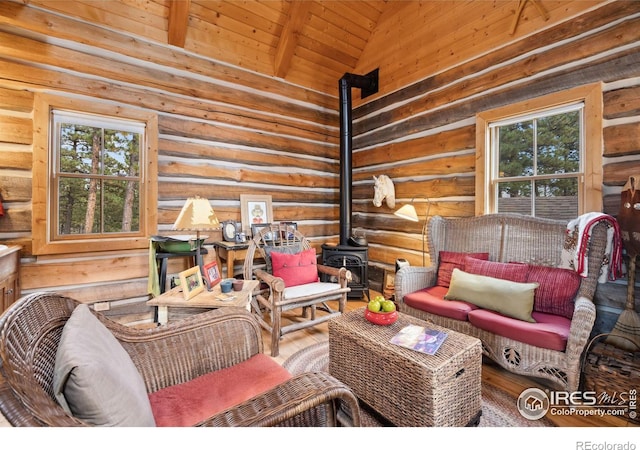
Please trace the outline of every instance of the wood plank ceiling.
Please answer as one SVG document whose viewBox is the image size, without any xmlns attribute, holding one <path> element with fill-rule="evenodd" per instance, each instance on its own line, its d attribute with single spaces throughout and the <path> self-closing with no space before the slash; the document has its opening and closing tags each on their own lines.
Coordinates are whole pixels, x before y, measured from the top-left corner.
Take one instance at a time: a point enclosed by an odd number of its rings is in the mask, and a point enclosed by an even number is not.
<svg viewBox="0 0 640 450">
<path fill-rule="evenodd" d="M 98 2 L 90 0 L 67 1 L 53 0 L 29 0 L 31 5 L 73 16 L 159 42 L 182 48 L 191 52 L 266 75 L 285 79 L 290 82 L 322 92 L 336 94 L 338 80 L 346 72 L 354 70 L 373 31 L 387 4 L 387 0 L 355 0 L 345 1 L 323 0 L 261 0 L 111 0 Z"/>
</svg>

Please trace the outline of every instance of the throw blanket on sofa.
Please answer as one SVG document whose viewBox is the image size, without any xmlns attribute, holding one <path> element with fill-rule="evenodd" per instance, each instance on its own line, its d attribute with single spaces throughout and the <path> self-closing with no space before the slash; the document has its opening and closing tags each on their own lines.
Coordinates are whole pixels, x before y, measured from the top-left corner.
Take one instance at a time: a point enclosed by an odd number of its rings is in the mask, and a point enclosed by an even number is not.
<svg viewBox="0 0 640 450">
<path fill-rule="evenodd" d="M 568 223 L 565 242 L 562 254 L 561 267 L 573 269 L 583 277 L 587 277 L 588 266 L 587 262 L 588 258 L 587 250 L 593 227 L 600 222 L 605 222 L 607 226 L 607 243 L 598 281 L 602 283 L 619 278 L 622 273 L 622 245 L 619 225 L 615 218 L 605 214 L 592 212 L 584 214 Z"/>
</svg>

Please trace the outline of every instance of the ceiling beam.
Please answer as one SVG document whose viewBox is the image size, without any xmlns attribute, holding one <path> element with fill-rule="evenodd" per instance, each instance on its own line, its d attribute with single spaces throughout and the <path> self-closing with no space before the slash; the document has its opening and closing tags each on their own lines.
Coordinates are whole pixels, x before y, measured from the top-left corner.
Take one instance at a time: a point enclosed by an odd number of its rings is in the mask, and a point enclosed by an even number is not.
<svg viewBox="0 0 640 450">
<path fill-rule="evenodd" d="M 168 44 L 183 48 L 185 44 L 188 25 L 191 0 L 169 0 L 169 7 L 168 30 Z"/>
<path fill-rule="evenodd" d="M 274 59 L 274 72 L 276 77 L 283 78 L 287 73 L 290 67 L 291 61 L 297 45 L 299 37 L 305 22 L 307 19 L 312 1 L 292 1 L 288 14 L 287 21 L 280 36 Z"/>
</svg>

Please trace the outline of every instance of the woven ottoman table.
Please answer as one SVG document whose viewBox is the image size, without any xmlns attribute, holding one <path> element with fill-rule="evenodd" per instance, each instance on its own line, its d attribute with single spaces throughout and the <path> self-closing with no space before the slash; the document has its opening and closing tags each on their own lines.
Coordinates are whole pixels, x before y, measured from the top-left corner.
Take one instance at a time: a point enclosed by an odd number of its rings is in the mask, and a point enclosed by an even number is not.
<svg viewBox="0 0 640 450">
<path fill-rule="evenodd" d="M 482 353 L 480 340 L 401 313 L 394 324 L 387 326 L 376 325 L 366 321 L 363 308 L 345 313 L 329 322 L 329 372 L 351 388 L 360 400 L 391 425 L 413 427 L 470 426 L 478 424 L 481 413 L 481 375 Z M 430 355 L 396 345 L 388 341 L 408 324 L 418 325 L 448 333 L 447 337 L 435 354 Z"/>
</svg>

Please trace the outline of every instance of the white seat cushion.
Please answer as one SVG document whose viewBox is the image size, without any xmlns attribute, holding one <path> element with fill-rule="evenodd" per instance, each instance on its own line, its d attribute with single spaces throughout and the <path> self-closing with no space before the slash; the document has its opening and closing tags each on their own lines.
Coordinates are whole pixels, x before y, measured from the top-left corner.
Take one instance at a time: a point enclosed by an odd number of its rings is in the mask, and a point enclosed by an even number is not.
<svg viewBox="0 0 640 450">
<path fill-rule="evenodd" d="M 336 290 L 340 289 L 340 285 L 336 283 L 320 282 L 314 282 L 306 284 L 294 286 L 285 288 L 284 293 L 284 299 L 288 299 L 311 295 L 327 293 Z"/>
</svg>

